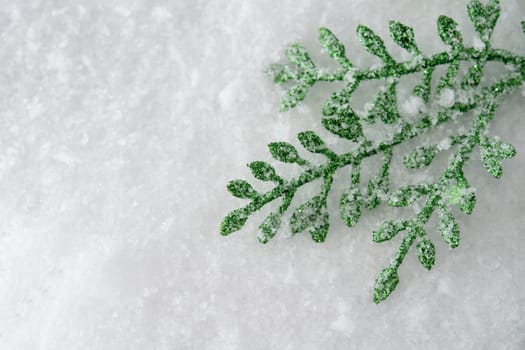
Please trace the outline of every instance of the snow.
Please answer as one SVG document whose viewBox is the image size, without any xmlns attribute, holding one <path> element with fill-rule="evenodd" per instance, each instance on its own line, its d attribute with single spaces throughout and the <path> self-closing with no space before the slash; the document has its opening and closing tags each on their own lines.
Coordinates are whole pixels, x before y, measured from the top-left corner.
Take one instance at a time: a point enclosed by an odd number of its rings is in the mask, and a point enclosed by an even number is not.
<svg viewBox="0 0 525 350">
<path fill-rule="evenodd" d="M 438 98 L 438 104 L 443 107 L 447 108 L 453 106 L 455 101 L 455 95 L 454 90 L 453 90 L 449 88 L 444 88 L 441 92 Z"/>
<path fill-rule="evenodd" d="M 350 68 L 346 74 L 345 73 L 344 80 L 349 84 L 351 84 L 355 82 L 355 77 L 354 77 L 357 70 L 358 69 L 352 68 Z"/>
<path fill-rule="evenodd" d="M 313 157 L 298 145 L 296 133 L 310 129 L 329 139 L 320 122 L 321 105 L 336 87 L 326 83 L 314 87 L 300 108 L 278 114 L 280 90 L 262 73 L 277 58 L 284 62 L 283 50 L 289 42 L 303 42 L 316 62 L 330 62 L 317 43 L 317 27 L 326 26 L 338 34 L 352 63 L 358 67 L 383 66 L 358 44 L 354 28 L 364 23 L 382 37 L 395 59 L 401 51 L 389 40 L 388 21 L 394 18 L 412 27 L 421 50 L 426 56 L 446 49 L 436 32 L 436 18 L 443 13 L 455 18 L 466 38 L 474 32 L 466 14 L 466 0 L 412 1 L 240 1 L 138 0 L 86 1 L 4 1 L 0 9 L 1 44 L 0 105 L 0 345 L 1 349 L 167 349 L 444 349 L 523 349 L 525 344 L 525 284 L 523 228 L 525 155 L 523 99 L 519 90 L 502 101 L 490 131 L 516 147 L 517 157 L 503 161 L 504 176 L 498 182 L 486 173 L 476 153 L 466 165 L 465 174 L 476 191 L 476 207 L 470 217 L 453 210 L 461 232 L 461 246 L 451 251 L 441 239 L 434 221 L 426 227 L 437 248 L 436 266 L 430 272 L 421 267 L 413 251 L 409 253 L 399 271 L 400 283 L 389 299 L 376 306 L 371 300 L 374 278 L 389 263 L 399 241 L 374 244 L 370 238 L 382 219 L 398 219 L 407 212 L 381 207 L 373 211 L 363 210 L 361 221 L 349 230 L 339 218 L 338 205 L 342 192 L 348 188 L 349 169 L 337 173 L 328 201 L 331 227 L 325 243 L 316 245 L 306 233 L 260 245 L 256 238 L 258 225 L 280 202 L 249 219 L 244 229 L 227 237 L 219 236 L 219 223 L 228 212 L 247 204 L 225 191 L 229 179 L 246 179 L 259 191 L 272 185 L 254 180 L 245 164 L 258 160 L 269 162 L 283 175 L 297 165 L 273 162 L 266 146 L 271 141 L 287 141 L 297 146 L 301 156 L 316 164 L 325 157 Z M 525 54 L 524 40 L 519 28 L 525 9 L 521 0 L 502 0 L 502 19 L 494 33 L 494 46 Z M 440 174 L 438 167 L 422 172 L 403 172 L 400 153 L 395 149 L 391 183 L 399 185 L 427 180 Z M 355 110 L 361 109 L 377 92 L 378 84 L 370 84 Z M 318 193 L 318 182 L 295 199 L 292 207 Z M 430 143 L 444 139 L 445 134 L 413 142 Z M 379 162 L 361 165 L 374 175 Z M 459 125 L 450 123 L 442 131 L 460 130 Z M 410 102 L 408 112 L 415 111 L 416 103 Z"/>
<path fill-rule="evenodd" d="M 475 35 L 472 40 L 472 42 L 473 48 L 479 51 L 482 51 L 485 47 L 485 45 L 481 39 L 478 35 Z"/>
<path fill-rule="evenodd" d="M 441 140 L 437 145 L 438 150 L 443 151 L 450 149 L 451 146 L 449 138 L 445 138 Z"/>
<path fill-rule="evenodd" d="M 424 105 L 424 102 L 422 98 L 418 96 L 410 96 L 409 98 L 402 103 L 401 108 L 403 112 L 412 117 L 418 115 L 418 114 Z"/>
</svg>

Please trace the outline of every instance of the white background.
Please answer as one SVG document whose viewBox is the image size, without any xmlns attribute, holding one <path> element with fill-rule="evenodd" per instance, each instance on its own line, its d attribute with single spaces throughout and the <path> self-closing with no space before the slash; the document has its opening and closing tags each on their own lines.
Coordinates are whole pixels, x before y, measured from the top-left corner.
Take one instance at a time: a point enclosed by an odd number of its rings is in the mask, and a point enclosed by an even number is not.
<svg viewBox="0 0 525 350">
<path fill-rule="evenodd" d="M 0 344 L 2 349 L 521 349 L 525 348 L 524 227 L 525 122 L 521 90 L 505 97 L 490 132 L 515 146 L 519 155 L 504 162 L 504 177 L 498 182 L 486 173 L 476 153 L 464 169 L 477 194 L 476 210 L 470 217 L 455 211 L 462 235 L 461 246 L 450 251 L 432 225 L 428 229 L 437 249 L 437 262 L 431 273 L 422 268 L 411 251 L 400 269 L 400 285 L 388 300 L 376 306 L 370 299 L 376 274 L 388 264 L 400 241 L 373 244 L 370 234 L 382 219 L 395 217 L 399 212 L 380 209 L 364 213 L 360 223 L 352 229 L 344 227 L 336 211 L 340 193 L 348 186 L 347 172 L 338 176 L 329 200 L 332 225 L 326 243 L 317 245 L 304 233 L 288 239 L 286 229 L 268 245 L 258 244 L 255 233 L 264 214 L 253 216 L 242 230 L 226 238 L 218 234 L 221 217 L 245 203 L 228 195 L 225 186 L 229 179 L 246 178 L 259 189 L 269 189 L 252 178 L 245 164 L 254 160 L 271 161 L 266 144 L 280 140 L 297 144 L 295 136 L 301 130 L 314 130 L 327 137 L 320 124 L 320 106 L 334 88 L 327 84 L 318 86 L 299 109 L 279 114 L 277 101 L 282 92 L 263 72 L 270 63 L 282 61 L 285 44 L 302 41 L 319 64 L 334 67 L 317 44 L 317 27 L 328 26 L 346 44 L 349 58 L 360 68 L 379 63 L 356 42 L 355 27 L 364 23 L 383 37 L 397 59 L 404 54 L 388 38 L 388 19 L 397 19 L 413 27 L 421 50 L 428 55 L 447 49 L 437 35 L 435 21 L 441 13 L 457 19 L 468 46 L 475 34 L 466 14 L 466 1 L 359 1 L 237 1 L 65 1 L 0 1 Z M 525 3 L 520 0 L 502 0 L 503 11 L 493 39 L 494 45 L 525 55 L 525 37 L 518 24 L 525 19 Z M 393 168 L 393 183 L 400 185 L 413 176 L 404 176 L 399 163 Z M 286 175 L 294 174 L 293 166 L 273 164 Z M 305 190 L 304 199 L 318 192 L 314 184 Z M 422 177 L 441 174 L 434 169 Z M 370 95 L 380 85 L 370 85 Z"/>
</svg>

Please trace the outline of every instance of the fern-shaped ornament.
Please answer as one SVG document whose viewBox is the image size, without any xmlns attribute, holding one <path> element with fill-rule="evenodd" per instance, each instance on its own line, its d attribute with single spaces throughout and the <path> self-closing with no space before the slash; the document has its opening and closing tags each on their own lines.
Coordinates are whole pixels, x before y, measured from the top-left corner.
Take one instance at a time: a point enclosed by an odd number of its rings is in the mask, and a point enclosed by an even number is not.
<svg viewBox="0 0 525 350">
<path fill-rule="evenodd" d="M 502 177 L 502 161 L 515 156 L 516 152 L 513 146 L 489 135 L 488 129 L 502 96 L 522 85 L 525 79 L 525 57 L 492 47 L 491 37 L 500 13 L 499 0 L 490 0 L 486 6 L 476 0 L 468 3 L 467 10 L 482 45 L 466 47 L 456 21 L 446 16 L 440 16 L 437 22 L 438 34 L 449 50 L 429 56 L 424 55 L 418 49 L 413 29 L 397 21 L 391 21 L 389 27 L 392 40 L 411 55 L 411 60 L 399 62 L 388 53 L 383 40 L 368 27 L 361 25 L 357 27 L 357 35 L 364 48 L 383 62 L 381 66 L 367 69 L 357 68 L 346 56 L 345 47 L 328 28 L 319 28 L 319 40 L 326 53 L 340 64 L 340 69 L 330 73 L 319 70 L 304 48 L 298 44 L 291 44 L 285 52 L 290 64 L 276 64 L 269 67 L 275 83 L 297 82 L 281 99 L 280 104 L 283 111 L 293 108 L 304 99 L 310 88 L 318 82 L 346 82 L 346 86 L 332 94 L 322 109 L 322 125 L 328 132 L 355 143 L 355 150 L 340 155 L 331 150 L 315 131 L 305 131 L 298 134 L 299 143 L 309 152 L 325 156 L 326 162 L 316 165 L 301 157 L 297 149 L 288 142 L 273 142 L 268 147 L 273 159 L 301 167 L 303 171 L 298 177 L 288 180 L 280 176 L 270 164 L 260 161 L 248 164 L 256 179 L 274 183 L 274 188 L 261 194 L 244 180 L 232 180 L 227 187 L 234 196 L 250 200 L 248 205 L 230 212 L 221 223 L 220 234 L 227 235 L 241 229 L 250 215 L 272 201 L 280 199 L 281 203 L 277 210 L 269 214 L 260 225 L 259 242 L 266 243 L 275 236 L 283 223 L 282 215 L 289 210 L 295 194 L 304 185 L 318 179 L 323 179 L 319 193 L 292 210 L 289 223 L 292 234 L 308 232 L 315 242 L 324 242 L 329 231 L 329 212 L 327 208 L 327 197 L 332 185 L 334 173 L 345 166 L 352 166 L 349 188 L 340 197 L 340 216 L 350 228 L 358 222 L 364 209 L 374 209 L 383 201 L 391 207 L 404 207 L 413 205 L 416 200 L 424 198 L 424 205 L 413 218 L 388 220 L 380 224 L 372 235 L 373 242 L 379 243 L 391 240 L 394 236 L 403 235 L 399 248 L 391 262 L 376 278 L 372 300 L 377 303 L 386 299 L 399 284 L 398 269 L 409 250 L 413 247 L 422 266 L 430 271 L 435 262 L 435 247 L 425 227 L 432 215 L 436 214 L 438 218 L 437 232 L 452 249 L 460 244 L 460 229 L 450 208 L 456 206 L 466 214 L 471 214 L 475 204 L 475 194 L 468 182 L 463 170 L 473 151 L 479 147 L 484 168 L 495 178 Z M 439 152 L 450 149 L 454 151 L 445 170 L 436 181 L 405 186 L 394 190 L 390 189 L 389 172 L 394 148 L 450 120 L 459 118 L 469 111 L 473 112 L 474 118 L 471 128 L 451 136 L 444 143 L 427 145 L 414 150 L 404 157 L 404 165 L 411 170 L 428 166 Z M 411 122 L 402 119 L 398 110 L 396 93 L 399 79 L 412 73 L 422 73 L 422 79 L 414 89 L 414 94 L 431 106 L 429 113 L 419 113 L 417 121 Z M 386 80 L 385 86 L 375 97 L 366 115 L 358 115 L 351 107 L 351 95 L 366 80 Z M 485 66 L 489 62 L 503 63 L 509 68 L 509 73 L 490 85 L 480 87 Z M 378 174 L 370 179 L 365 190 L 361 190 L 361 167 L 368 158 L 378 155 L 382 156 L 382 164 Z M 380 123 L 394 128 L 397 132 L 378 142 L 368 138 L 362 126 Z M 441 65 L 447 68 L 443 76 L 435 78 L 435 69 Z M 467 73 L 460 77 L 460 64 L 469 66 Z M 438 78 L 437 88 L 432 92 L 432 80 Z M 525 21 L 520 28 L 525 34 Z"/>
</svg>

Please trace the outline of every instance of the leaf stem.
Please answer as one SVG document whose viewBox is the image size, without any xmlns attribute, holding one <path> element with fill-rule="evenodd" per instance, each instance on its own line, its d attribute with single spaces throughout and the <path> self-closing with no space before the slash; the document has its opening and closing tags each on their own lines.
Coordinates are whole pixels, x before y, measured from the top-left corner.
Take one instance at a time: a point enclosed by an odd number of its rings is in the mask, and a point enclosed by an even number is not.
<svg viewBox="0 0 525 350">
<path fill-rule="evenodd" d="M 464 48 L 456 56 L 446 52 L 437 53 L 428 58 L 423 59 L 422 62 L 414 65 L 413 61 L 407 61 L 385 65 L 381 67 L 361 70 L 354 67 L 341 69 L 333 73 L 319 73 L 316 79 L 318 81 L 325 81 L 329 82 L 345 80 L 348 73 L 352 71 L 352 77 L 357 81 L 383 79 L 394 76 L 399 76 L 411 74 L 423 71 L 428 68 L 434 68 L 441 65 L 451 64 L 456 61 L 478 61 L 482 56 L 486 55 L 486 61 L 494 61 L 506 64 L 513 64 L 522 68 L 525 66 L 525 58 L 513 55 L 511 52 L 500 49 L 487 49 L 486 52 L 481 52 L 473 48 Z"/>
</svg>

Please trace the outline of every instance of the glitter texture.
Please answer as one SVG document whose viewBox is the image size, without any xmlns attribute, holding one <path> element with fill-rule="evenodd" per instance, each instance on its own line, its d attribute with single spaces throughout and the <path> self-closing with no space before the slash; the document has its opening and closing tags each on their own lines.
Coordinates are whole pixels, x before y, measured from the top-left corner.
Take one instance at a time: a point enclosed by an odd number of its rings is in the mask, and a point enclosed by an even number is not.
<svg viewBox="0 0 525 350">
<path fill-rule="evenodd" d="M 453 249 L 460 244 L 460 231 L 451 209 L 456 205 L 465 215 L 472 212 L 476 201 L 475 194 L 464 175 L 463 168 L 473 151 L 479 146 L 484 167 L 495 179 L 502 176 L 502 161 L 515 155 L 516 151 L 511 145 L 489 136 L 488 129 L 501 97 L 521 85 L 525 79 L 525 58 L 504 50 L 492 48 L 491 36 L 500 13 L 499 0 L 490 0 L 486 6 L 474 0 L 468 4 L 467 11 L 482 44 L 466 48 L 456 20 L 441 15 L 436 22 L 440 39 L 449 47 L 446 51 L 425 57 L 418 49 L 413 29 L 397 21 L 391 21 L 389 26 L 392 39 L 398 45 L 409 52 L 413 59 L 399 63 L 389 54 L 382 39 L 366 26 L 358 26 L 357 35 L 364 48 L 383 62 L 381 66 L 368 69 L 356 68 L 345 55 L 345 47 L 329 29 L 319 29 L 319 40 L 326 53 L 340 64 L 340 69 L 331 73 L 321 72 L 300 44 L 290 44 L 285 53 L 291 64 L 273 64 L 269 71 L 276 83 L 297 82 L 280 100 L 281 111 L 294 107 L 305 98 L 310 88 L 317 82 L 345 82 L 346 86 L 332 94 L 322 109 L 322 125 L 330 133 L 357 143 L 355 150 L 342 154 L 335 153 L 319 135 L 312 131 L 299 132 L 298 140 L 307 151 L 323 155 L 328 159 L 325 163 L 315 166 L 300 157 L 296 148 L 287 142 L 272 142 L 268 147 L 273 158 L 284 163 L 295 163 L 304 169 L 299 176 L 288 181 L 279 176 L 270 164 L 259 161 L 248 164 L 256 179 L 275 182 L 276 186 L 268 192 L 258 194 L 245 180 L 234 180 L 226 186 L 234 196 L 251 200 L 249 204 L 228 214 L 221 224 L 221 235 L 227 235 L 242 228 L 248 217 L 268 203 L 282 197 L 281 205 L 276 212 L 269 214 L 260 226 L 259 240 L 265 244 L 277 233 L 282 223 L 282 215 L 288 210 L 296 191 L 304 185 L 318 179 L 322 179 L 320 192 L 293 210 L 289 224 L 293 234 L 307 231 L 315 242 L 324 242 L 329 230 L 329 215 L 326 198 L 331 188 L 334 172 L 346 166 L 352 166 L 350 186 L 340 197 L 340 217 L 350 228 L 359 221 L 363 208 L 373 209 L 383 202 L 393 207 L 411 206 L 418 199 L 425 198 L 424 204 L 418 207 L 415 217 L 405 220 L 386 220 L 372 233 L 372 240 L 377 243 L 385 242 L 405 232 L 393 261 L 376 278 L 372 300 L 377 303 L 386 299 L 399 284 L 398 269 L 415 241 L 418 260 L 429 271 L 435 263 L 435 247 L 423 228 L 436 211 L 438 218 L 438 230 L 445 242 Z M 443 174 L 433 183 L 423 183 L 401 187 L 394 191 L 390 191 L 389 172 L 394 147 L 423 134 L 440 124 L 457 118 L 471 110 L 474 115 L 472 127 L 449 138 L 443 148 L 440 143 L 427 145 L 416 149 L 404 157 L 404 165 L 411 170 L 429 166 L 438 153 L 450 149 L 453 153 Z M 419 112 L 415 122 L 404 121 L 399 114 L 396 96 L 400 77 L 421 72 L 421 81 L 414 87 L 413 94 L 420 97 L 431 108 L 429 113 Z M 350 106 L 351 95 L 363 81 L 386 79 L 385 86 L 375 97 L 366 115 L 357 115 Z M 502 63 L 513 68 L 507 75 L 489 85 L 481 87 L 484 68 L 488 62 Z M 374 155 L 382 155 L 382 164 L 378 173 L 370 179 L 365 190 L 361 190 L 361 167 L 364 160 Z M 395 131 L 378 142 L 369 139 L 363 129 L 363 123 L 370 124 L 380 123 L 393 127 Z M 432 81 L 437 66 L 447 66 L 445 74 L 439 78 L 436 89 L 432 91 Z M 460 64 L 468 64 L 468 71 L 461 77 Z M 525 33 L 525 21 L 521 25 Z"/>
</svg>

